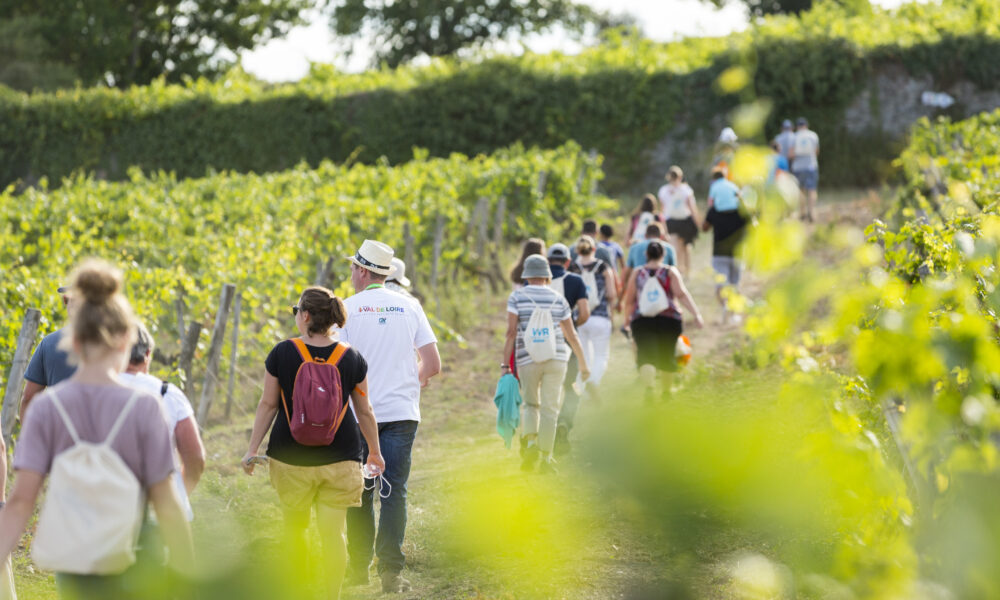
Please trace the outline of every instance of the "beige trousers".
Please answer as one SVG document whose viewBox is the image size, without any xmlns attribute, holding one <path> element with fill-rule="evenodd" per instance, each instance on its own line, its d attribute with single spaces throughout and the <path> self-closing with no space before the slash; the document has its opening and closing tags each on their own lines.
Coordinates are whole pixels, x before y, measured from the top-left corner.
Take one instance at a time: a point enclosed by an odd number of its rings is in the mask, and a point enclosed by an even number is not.
<svg viewBox="0 0 1000 600">
<path fill-rule="evenodd" d="M 522 426 L 522 435 L 538 434 L 538 448 L 545 454 L 552 451 L 558 418 L 563 398 L 563 384 L 567 371 L 567 362 L 553 359 L 539 363 L 532 363 L 518 367 L 523 397 Z"/>
</svg>

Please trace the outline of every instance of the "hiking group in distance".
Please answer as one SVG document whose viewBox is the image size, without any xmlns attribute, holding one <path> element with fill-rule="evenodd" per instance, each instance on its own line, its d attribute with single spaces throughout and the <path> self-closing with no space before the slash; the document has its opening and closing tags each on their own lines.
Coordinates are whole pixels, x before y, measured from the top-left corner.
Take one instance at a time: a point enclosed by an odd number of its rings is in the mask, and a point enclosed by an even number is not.
<svg viewBox="0 0 1000 600">
<path fill-rule="evenodd" d="M 0 513 L 0 553 L 6 564 L 0 595 L 15 596 L 9 560 L 33 514 L 46 478 L 49 484 L 30 551 L 37 566 L 54 572 L 62 598 L 145 598 L 176 583 L 171 573 L 194 574 L 195 559 L 189 523 L 196 516 L 188 500 L 205 468 L 205 450 L 191 405 L 179 388 L 148 374 L 155 342 L 124 296 L 122 271 L 93 258 L 80 264 L 65 287 L 58 287 L 69 316 L 67 326 L 43 338 L 29 363 L 20 414 L 23 424 L 14 453 L 15 486 Z M 323 572 L 328 598 L 339 598 L 342 585 L 367 585 L 374 558 L 383 593 L 405 592 L 412 586 L 403 576 L 408 480 L 420 417 L 420 391 L 442 370 L 437 339 L 419 302 L 410 292 L 404 264 L 385 243 L 367 239 L 350 258 L 353 295 L 343 300 L 325 287 L 307 287 L 290 310 L 298 336 L 276 343 L 264 361 L 263 386 L 242 468 L 249 475 L 265 464 L 279 501 L 290 556 L 306 556 L 306 532 L 314 509 L 323 547 Z M 588 219 L 572 246 L 529 238 L 511 274 L 505 341 L 499 360 L 502 381 L 513 379 L 523 402 L 519 421 L 522 470 L 556 473 L 556 458 L 570 452 L 569 435 L 583 401 L 597 401 L 609 361 L 615 314 L 623 315 L 622 332 L 634 342 L 638 378 L 650 403 L 671 393 L 670 375 L 691 358 L 691 342 L 684 334 L 685 311 L 697 328 L 706 324 L 684 281 L 692 275 L 692 247 L 701 231 L 713 231 L 712 266 L 724 325 L 739 321 L 727 302 L 740 283 L 743 268 L 737 251 L 748 222 L 739 187 L 730 180 L 729 166 L 736 149 L 736 135 L 728 128 L 721 134 L 703 219 L 681 167 L 671 166 L 658 193 L 644 196 L 630 218 L 627 250 L 614 241 L 615 229 Z M 789 121 L 776 140 L 772 176 L 794 175 L 804 192 L 803 219 L 812 220 L 816 202 L 818 139 L 803 118 L 794 134 Z M 0 500 L 6 499 L 6 451 L 0 461 Z"/>
</svg>

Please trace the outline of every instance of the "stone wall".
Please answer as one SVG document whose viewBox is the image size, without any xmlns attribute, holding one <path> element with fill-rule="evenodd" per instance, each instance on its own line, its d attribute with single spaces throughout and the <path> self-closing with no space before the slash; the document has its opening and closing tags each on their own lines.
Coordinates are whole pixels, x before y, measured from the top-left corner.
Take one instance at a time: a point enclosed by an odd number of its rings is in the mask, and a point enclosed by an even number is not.
<svg viewBox="0 0 1000 600">
<path fill-rule="evenodd" d="M 901 66 L 889 65 L 880 69 L 845 111 L 840 124 L 848 138 L 855 138 L 858 144 L 877 145 L 880 149 L 900 147 L 913 123 L 920 118 L 945 115 L 960 119 L 1000 107 L 1000 90 L 983 90 L 968 81 L 958 81 L 944 88 L 936 86 L 931 76 L 914 77 Z M 681 166 L 700 200 L 707 191 L 709 169 L 717 136 L 726 123 L 726 116 L 720 116 L 708 122 L 694 123 L 682 118 L 661 141 L 648 151 L 646 175 L 626 192 L 637 197 L 646 192 L 655 192 L 662 183 L 665 172 L 673 163 Z M 925 105 L 921 99 L 925 92 L 946 93 L 956 101 L 948 109 Z M 876 156 L 879 160 L 890 161 L 894 156 Z M 812 123 L 813 128 L 822 131 L 823 124 Z M 631 199 L 622 198 L 626 206 L 631 206 Z M 769 137 L 773 137 L 778 131 L 768 131 Z M 821 152 L 820 167 L 822 172 L 823 157 Z"/>
</svg>

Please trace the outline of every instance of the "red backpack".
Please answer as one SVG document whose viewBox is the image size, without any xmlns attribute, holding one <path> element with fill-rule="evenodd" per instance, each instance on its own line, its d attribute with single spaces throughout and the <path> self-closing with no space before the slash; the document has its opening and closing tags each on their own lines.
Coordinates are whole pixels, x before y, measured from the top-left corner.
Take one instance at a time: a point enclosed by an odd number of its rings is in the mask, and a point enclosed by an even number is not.
<svg viewBox="0 0 1000 600">
<path fill-rule="evenodd" d="M 290 415 L 283 391 L 281 393 L 282 401 L 293 439 L 300 444 L 307 446 L 326 446 L 332 442 L 340 425 L 346 414 L 348 404 L 343 399 L 341 379 L 338 364 L 349 347 L 347 343 L 339 342 L 328 359 L 313 358 L 304 342 L 297 337 L 291 340 L 298 350 L 303 360 L 295 376 L 292 399 L 292 411 Z"/>
</svg>

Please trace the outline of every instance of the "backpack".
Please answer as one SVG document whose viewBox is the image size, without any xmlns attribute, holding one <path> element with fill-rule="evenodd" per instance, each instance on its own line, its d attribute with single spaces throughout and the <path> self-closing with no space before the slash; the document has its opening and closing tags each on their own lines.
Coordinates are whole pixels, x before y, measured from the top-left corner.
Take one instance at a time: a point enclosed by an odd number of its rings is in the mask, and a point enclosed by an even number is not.
<svg viewBox="0 0 1000 600">
<path fill-rule="evenodd" d="M 649 317 L 653 317 L 670 308 L 670 302 L 665 291 L 656 274 L 652 274 L 644 284 L 639 297 L 638 306 L 639 312 L 642 316 Z"/>
<path fill-rule="evenodd" d="M 38 567 L 46 570 L 77 574 L 108 575 L 122 573 L 136 561 L 135 548 L 142 522 L 145 499 L 143 487 L 125 462 L 111 446 L 140 392 L 135 392 L 128 400 L 103 443 L 81 441 L 74 426 L 55 392 L 50 392 L 54 406 L 75 444 L 54 458 L 49 475 L 48 489 L 32 545 L 32 558 Z"/>
<path fill-rule="evenodd" d="M 580 275 L 586 287 L 588 304 L 591 311 L 597 308 L 602 302 L 604 298 L 604 290 L 599 287 L 597 280 L 597 274 L 604 261 L 597 260 L 593 269 L 589 270 L 577 261 L 577 264 L 580 270 Z"/>
<path fill-rule="evenodd" d="M 296 346 L 303 361 L 296 374 L 293 389 L 291 414 L 283 390 L 281 394 L 282 401 L 293 439 L 298 443 L 307 446 L 326 446 L 332 443 L 339 427 L 346 414 L 349 403 L 344 402 L 340 375 L 338 364 L 350 346 L 343 342 L 339 343 L 328 359 L 313 358 L 302 340 L 298 338 L 290 340 Z"/>
<path fill-rule="evenodd" d="M 563 296 L 558 296 L 550 307 L 546 309 L 539 306 L 529 297 L 534 307 L 522 336 L 523 343 L 526 351 L 534 363 L 539 363 L 556 358 L 557 351 L 555 326 L 551 314 L 551 309 L 558 304 Z"/>
<path fill-rule="evenodd" d="M 650 212 L 644 212 L 637 218 L 635 229 L 634 228 L 631 242 L 636 243 L 643 241 L 646 236 L 646 228 L 655 221 L 655 216 Z"/>
<path fill-rule="evenodd" d="M 554 291 L 561 297 L 565 297 L 565 291 L 564 286 L 565 278 L 566 274 L 564 273 L 563 275 L 557 278 L 552 279 L 549 287 Z"/>
</svg>

